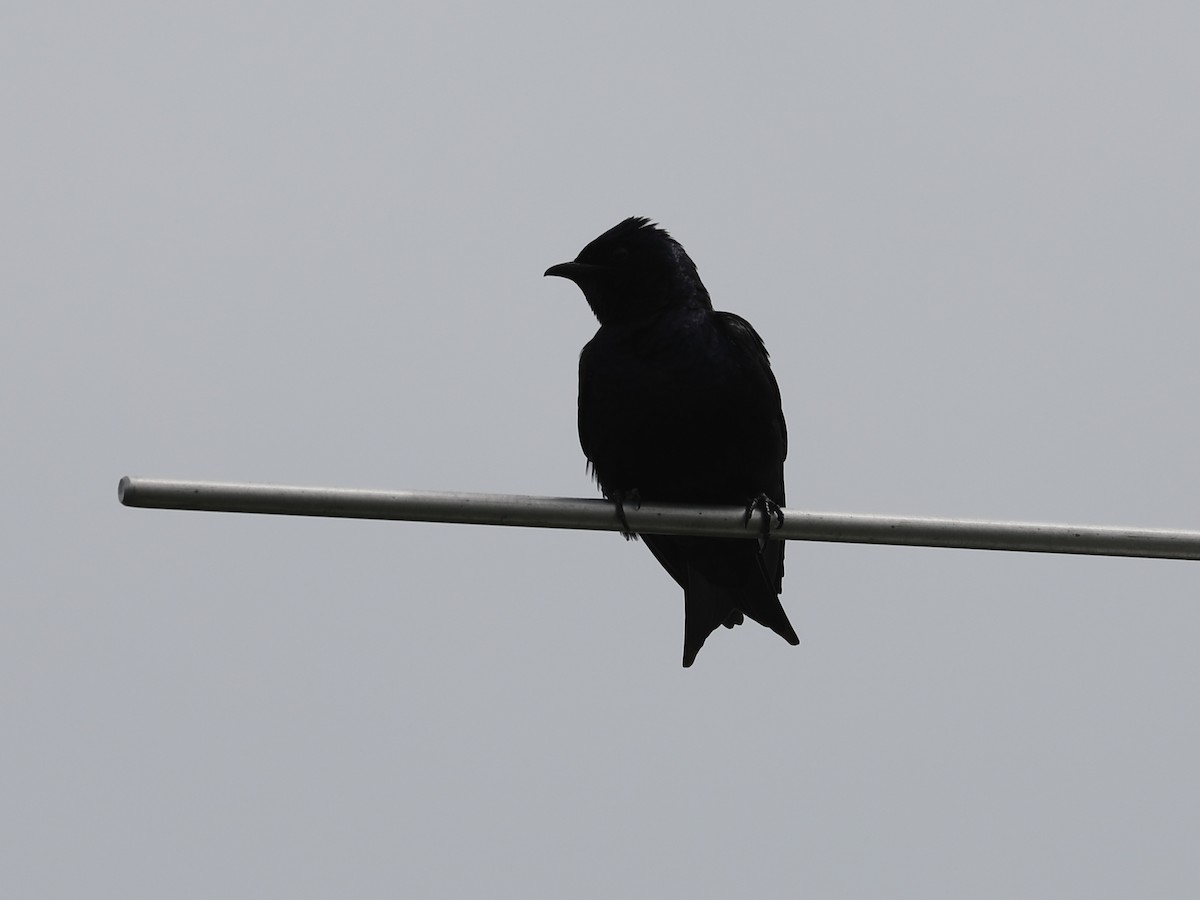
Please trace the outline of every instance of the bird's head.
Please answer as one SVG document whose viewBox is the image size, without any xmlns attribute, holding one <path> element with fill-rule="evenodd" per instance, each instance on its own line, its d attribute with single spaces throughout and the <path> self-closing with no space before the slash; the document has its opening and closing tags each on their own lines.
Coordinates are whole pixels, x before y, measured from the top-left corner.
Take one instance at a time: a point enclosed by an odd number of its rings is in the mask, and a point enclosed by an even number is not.
<svg viewBox="0 0 1200 900">
<path fill-rule="evenodd" d="M 587 244 L 574 261 L 552 266 L 544 274 L 568 278 L 579 286 L 600 323 L 605 324 L 639 320 L 665 308 L 712 308 L 709 296 L 699 278 L 695 265 L 683 249 L 668 233 L 645 218 L 630 217 Z"/>
</svg>

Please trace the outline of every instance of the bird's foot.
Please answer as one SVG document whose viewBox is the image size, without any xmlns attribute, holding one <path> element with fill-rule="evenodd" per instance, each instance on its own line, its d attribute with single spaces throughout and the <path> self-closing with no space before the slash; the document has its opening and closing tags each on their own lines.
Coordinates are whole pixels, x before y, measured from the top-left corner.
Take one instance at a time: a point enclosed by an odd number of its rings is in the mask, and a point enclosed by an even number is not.
<svg viewBox="0 0 1200 900">
<path fill-rule="evenodd" d="M 637 535 L 630 526 L 625 515 L 625 506 L 627 502 L 632 503 L 634 509 L 640 509 L 641 503 L 641 495 L 637 488 L 623 490 L 614 491 L 610 497 L 615 505 L 618 518 L 622 526 L 621 533 L 626 540 L 635 540 Z"/>
<path fill-rule="evenodd" d="M 763 515 L 760 533 L 758 539 L 760 555 L 765 549 L 768 535 L 772 527 L 771 523 L 774 518 L 776 528 L 782 527 L 784 520 L 783 509 L 763 492 L 747 501 L 743 521 L 745 525 L 749 524 L 751 517 L 755 511 L 761 511 Z"/>
</svg>

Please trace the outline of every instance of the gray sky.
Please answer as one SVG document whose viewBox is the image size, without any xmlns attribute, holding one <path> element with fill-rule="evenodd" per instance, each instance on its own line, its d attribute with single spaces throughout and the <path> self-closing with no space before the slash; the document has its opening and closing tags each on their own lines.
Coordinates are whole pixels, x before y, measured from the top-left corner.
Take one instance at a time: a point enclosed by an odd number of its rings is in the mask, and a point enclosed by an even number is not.
<svg viewBox="0 0 1200 900">
<path fill-rule="evenodd" d="M 0 895 L 46 898 L 513 896 L 1031 898 L 1182 897 L 1200 894 L 1199 568 L 1178 562 L 799 544 L 790 549 L 784 602 L 803 642 L 797 649 L 755 626 L 715 634 L 692 670 L 681 670 L 682 596 L 646 550 L 612 535 L 124 510 L 114 496 L 120 475 L 592 496 L 575 433 L 575 360 L 596 326 L 578 290 L 540 274 L 626 215 L 651 215 L 694 257 L 717 305 L 750 319 L 771 348 L 791 431 L 789 505 L 818 510 L 1200 528 L 1197 335 L 1200 330 L 1200 7 L 1193 2 L 745 3 L 703 10 L 686 3 L 538 4 L 17 3 L 0 13 L 3 122 L 0 378 L 6 478 L 1 557 Z"/>
</svg>

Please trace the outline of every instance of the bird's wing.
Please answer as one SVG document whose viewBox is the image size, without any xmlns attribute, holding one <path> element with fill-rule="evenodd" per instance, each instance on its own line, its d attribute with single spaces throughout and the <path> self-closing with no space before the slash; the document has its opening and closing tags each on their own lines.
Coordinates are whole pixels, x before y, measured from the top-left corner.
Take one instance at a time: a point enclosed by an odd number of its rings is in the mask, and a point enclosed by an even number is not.
<svg viewBox="0 0 1200 900">
<path fill-rule="evenodd" d="M 782 401 L 778 384 L 770 366 L 769 354 L 761 337 L 749 322 L 734 313 L 717 311 L 714 315 L 717 326 L 729 337 L 745 359 L 751 363 L 750 370 L 758 383 L 756 387 L 761 396 L 767 397 L 771 407 L 775 412 L 782 439 L 782 450 L 781 463 L 787 454 L 787 439 L 786 424 L 782 410 Z M 771 497 L 781 504 L 785 501 L 781 497 Z"/>
<path fill-rule="evenodd" d="M 718 312 L 714 314 L 717 325 L 736 347 L 740 356 L 747 362 L 746 370 L 753 382 L 754 396 L 763 398 L 762 411 L 773 423 L 776 433 L 768 440 L 778 440 L 777 453 L 772 464 L 773 472 L 769 485 L 765 485 L 768 497 L 781 506 L 786 505 L 783 464 L 787 454 L 787 433 L 779 386 L 769 364 L 769 355 L 762 339 L 749 322 L 734 314 L 726 312 Z M 771 540 L 757 558 L 764 578 L 777 594 L 782 590 L 784 542 Z"/>
</svg>

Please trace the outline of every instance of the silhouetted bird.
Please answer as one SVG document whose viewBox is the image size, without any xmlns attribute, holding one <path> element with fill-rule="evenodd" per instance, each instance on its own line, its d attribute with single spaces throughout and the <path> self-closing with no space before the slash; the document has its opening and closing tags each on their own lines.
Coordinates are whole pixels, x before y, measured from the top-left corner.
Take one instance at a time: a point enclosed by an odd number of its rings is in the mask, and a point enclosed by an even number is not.
<svg viewBox="0 0 1200 900">
<path fill-rule="evenodd" d="M 578 422 L 581 445 L 604 496 L 616 502 L 623 521 L 625 503 L 646 500 L 683 503 L 740 504 L 776 511 L 785 503 L 783 465 L 786 454 L 786 430 L 779 390 L 762 340 L 747 321 L 731 313 L 715 311 L 691 259 L 673 238 L 645 218 L 628 218 L 587 245 L 574 261 L 550 267 L 545 274 L 568 278 L 579 286 L 601 325 L 580 356 Z M 785 542 L 645 535 L 642 540 L 685 592 L 684 666 L 690 666 L 707 638 L 720 624 L 732 628 L 746 615 L 797 645 L 798 639 L 780 603 Z"/>
</svg>

